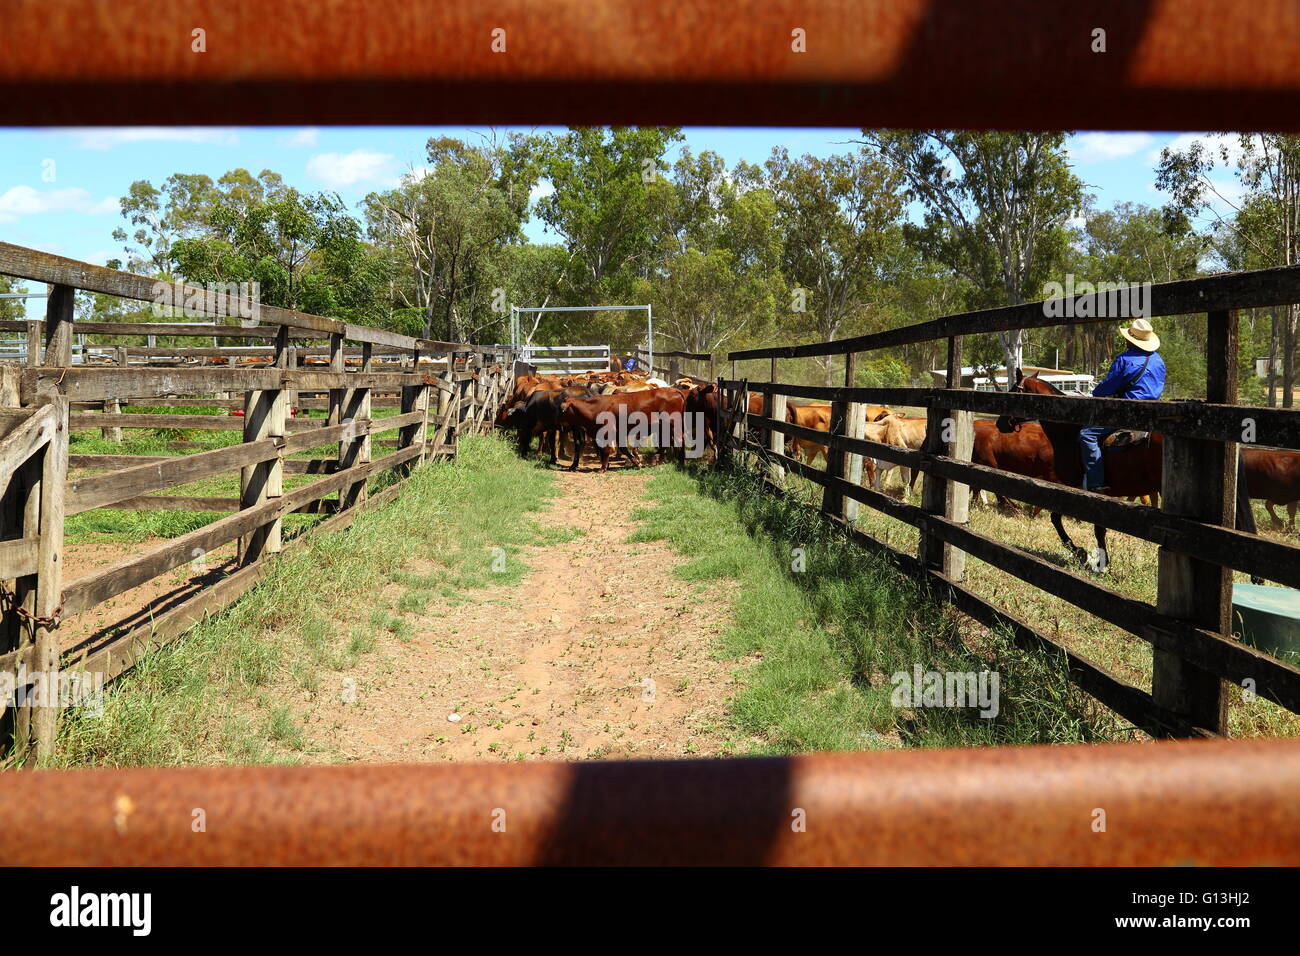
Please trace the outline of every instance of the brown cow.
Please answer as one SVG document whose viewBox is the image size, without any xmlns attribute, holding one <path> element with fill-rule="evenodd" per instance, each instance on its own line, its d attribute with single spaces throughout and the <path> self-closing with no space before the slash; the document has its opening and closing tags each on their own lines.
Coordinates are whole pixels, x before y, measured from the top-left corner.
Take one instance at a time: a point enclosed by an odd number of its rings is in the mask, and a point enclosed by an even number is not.
<svg viewBox="0 0 1300 956">
<path fill-rule="evenodd" d="M 641 464 L 634 448 L 619 443 L 628 436 L 616 433 L 612 441 L 607 438 L 609 429 L 620 429 L 625 424 L 632 428 L 638 427 L 638 421 L 630 420 L 633 415 L 644 416 L 643 422 L 658 434 L 669 433 L 669 441 L 679 449 L 679 459 L 684 460 L 683 414 L 685 410 L 685 396 L 679 389 L 661 388 L 648 391 L 565 399 L 560 408 L 560 423 L 572 431 L 575 441 L 575 452 L 570 471 L 576 471 L 588 436 L 596 444 L 601 461 L 601 473 L 607 472 L 610 455 L 616 446 L 639 468 Z M 607 437 L 602 441 L 602 431 Z"/>
<path fill-rule="evenodd" d="M 796 405 L 792 403 L 787 405 L 786 422 L 821 431 L 829 431 L 831 422 L 831 406 L 827 404 L 814 404 Z M 801 439 L 790 436 L 787 440 L 788 453 L 791 457 L 800 458 L 810 465 L 820 454 L 825 464 L 827 458 L 827 446 L 805 439 Z M 890 410 L 882 406 L 866 406 L 866 420 L 868 424 L 882 420 L 894 414 Z"/>
<path fill-rule="evenodd" d="M 831 406 L 827 404 L 813 404 L 797 405 L 792 403 L 787 405 L 786 421 L 807 428 L 829 433 L 831 418 Z M 792 436 L 787 436 L 790 457 L 803 461 L 810 466 L 819 454 L 825 464 L 827 455 L 827 446 Z"/>
<path fill-rule="evenodd" d="M 1289 527 L 1293 532 L 1296 527 L 1297 502 L 1300 502 L 1300 452 L 1260 448 L 1248 448 L 1243 446 L 1241 454 L 1249 498 L 1263 500 L 1276 529 L 1281 529 L 1284 525 L 1273 509 L 1277 505 L 1287 506 Z"/>
</svg>

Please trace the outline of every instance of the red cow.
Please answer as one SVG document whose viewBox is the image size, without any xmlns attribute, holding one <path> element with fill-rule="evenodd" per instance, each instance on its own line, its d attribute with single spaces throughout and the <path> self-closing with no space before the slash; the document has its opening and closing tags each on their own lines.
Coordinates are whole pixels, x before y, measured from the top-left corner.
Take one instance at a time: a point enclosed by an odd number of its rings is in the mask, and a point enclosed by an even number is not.
<svg viewBox="0 0 1300 956">
<path fill-rule="evenodd" d="M 561 406 L 560 423 L 574 434 L 575 450 L 571 471 L 576 471 L 588 436 L 596 443 L 601 460 L 601 473 L 607 472 L 609 459 L 616 445 L 639 468 L 641 462 L 634 449 L 621 444 L 627 437 L 616 433 L 613 441 L 608 440 L 608 430 L 626 423 L 634 427 L 638 423 L 630 417 L 636 412 L 645 417 L 643 422 L 661 436 L 667 428 L 671 443 L 679 448 L 679 459 L 684 460 L 683 419 L 686 399 L 680 390 L 671 387 L 637 392 L 566 399 Z M 606 432 L 606 440 L 601 440 L 602 429 Z"/>
</svg>

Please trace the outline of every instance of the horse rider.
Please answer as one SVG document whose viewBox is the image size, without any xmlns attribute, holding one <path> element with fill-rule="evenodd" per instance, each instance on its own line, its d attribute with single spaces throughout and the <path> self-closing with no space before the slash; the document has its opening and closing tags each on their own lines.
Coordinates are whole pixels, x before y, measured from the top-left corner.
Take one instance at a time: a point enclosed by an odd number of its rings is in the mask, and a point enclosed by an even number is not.
<svg viewBox="0 0 1300 956">
<path fill-rule="evenodd" d="M 1128 344 L 1127 349 L 1116 356 L 1106 376 L 1092 391 L 1092 397 L 1110 397 L 1143 400 L 1157 400 L 1161 398 L 1166 378 L 1166 366 L 1159 353 L 1160 341 L 1148 319 L 1138 318 L 1127 328 L 1120 327 L 1119 334 Z M 1105 494 L 1109 491 L 1105 479 L 1102 444 L 1106 437 L 1118 429 L 1108 426 L 1085 426 L 1079 430 L 1079 441 L 1084 473 L 1084 489 Z"/>
</svg>

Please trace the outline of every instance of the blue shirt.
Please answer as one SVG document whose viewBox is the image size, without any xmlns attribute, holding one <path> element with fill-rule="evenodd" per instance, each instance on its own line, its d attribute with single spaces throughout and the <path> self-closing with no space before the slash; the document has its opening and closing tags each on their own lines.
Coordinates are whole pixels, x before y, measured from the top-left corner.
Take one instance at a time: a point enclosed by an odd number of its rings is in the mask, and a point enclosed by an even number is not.
<svg viewBox="0 0 1300 956">
<path fill-rule="evenodd" d="M 1166 377 L 1166 366 L 1158 352 L 1148 353 L 1134 345 L 1115 358 L 1106 377 L 1093 388 L 1093 397 L 1112 397 L 1145 400 L 1159 400 L 1162 394 Z M 1151 359 L 1139 377 L 1139 373 L 1149 353 Z"/>
</svg>

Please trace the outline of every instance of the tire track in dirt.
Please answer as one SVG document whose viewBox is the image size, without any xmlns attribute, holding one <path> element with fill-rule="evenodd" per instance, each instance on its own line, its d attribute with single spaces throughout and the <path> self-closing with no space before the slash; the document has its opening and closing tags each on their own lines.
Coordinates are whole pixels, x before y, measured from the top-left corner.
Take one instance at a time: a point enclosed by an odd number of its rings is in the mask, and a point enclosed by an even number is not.
<svg viewBox="0 0 1300 956">
<path fill-rule="evenodd" d="M 735 691 L 733 674 L 741 662 L 716 658 L 720 633 L 730 622 L 730 582 L 684 583 L 673 574 L 683 559 L 662 542 L 629 543 L 649 473 L 559 472 L 552 508 L 534 517 L 543 529 L 575 529 L 582 533 L 561 544 L 525 547 L 519 556 L 528 569 L 516 584 L 467 592 L 459 602 L 436 597 L 423 614 L 411 617 L 415 639 L 405 642 L 384 631 L 374 652 L 335 678 L 355 680 L 357 702 L 347 704 L 323 688 L 304 716 L 306 734 L 316 747 L 306 759 L 399 762 L 488 759 L 661 758 L 729 752 L 725 702 Z M 414 562 L 406 569 L 420 575 L 434 568 L 429 562 Z"/>
</svg>

